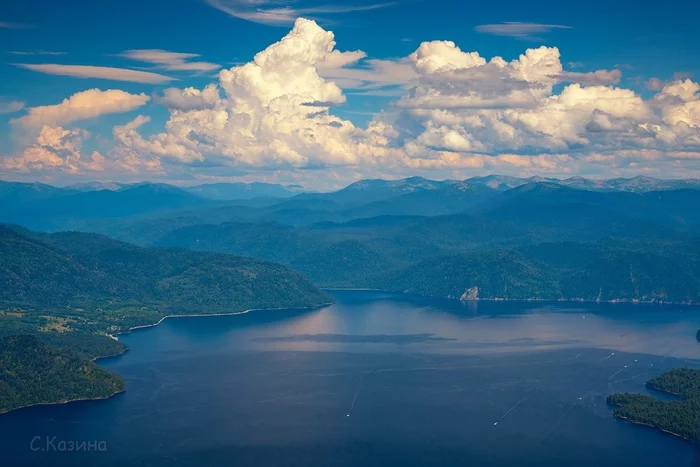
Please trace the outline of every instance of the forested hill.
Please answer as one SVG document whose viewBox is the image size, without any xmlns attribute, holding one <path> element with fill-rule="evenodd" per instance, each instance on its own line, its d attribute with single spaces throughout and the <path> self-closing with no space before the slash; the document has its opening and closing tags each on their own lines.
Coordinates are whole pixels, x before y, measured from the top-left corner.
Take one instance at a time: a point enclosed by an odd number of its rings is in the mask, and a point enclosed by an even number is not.
<svg viewBox="0 0 700 467">
<path fill-rule="evenodd" d="M 46 309 L 95 305 L 104 307 L 106 302 L 140 303 L 172 313 L 229 312 L 251 308 L 304 307 L 326 302 L 330 299 L 302 275 L 278 264 L 217 253 L 196 252 L 175 248 L 144 248 L 113 240 L 98 234 L 67 232 L 52 234 L 26 234 L 5 226 L 0 226 L 0 253 L 3 259 L 0 269 L 0 302 L 7 307 Z"/>
<path fill-rule="evenodd" d="M 66 349 L 60 350 L 49 347 L 34 335 L 19 335 L 0 339 L 0 414 L 24 406 L 49 403 L 58 403 L 86 399 L 97 399 L 109 397 L 125 389 L 124 383 L 119 376 L 101 368 L 90 361 Z"/>
<path fill-rule="evenodd" d="M 277 264 L 218 253 L 204 253 L 175 248 L 142 248 L 97 234 L 70 232 L 51 234 L 38 234 L 8 226 L 0 227 L 0 336 L 22 333 L 36 333 L 52 344 L 73 349 L 87 356 L 94 357 L 118 353 L 124 347 L 103 335 L 122 332 L 134 326 L 152 324 L 171 314 L 231 313 L 250 309 L 314 307 L 333 300 L 299 273 Z"/>
<path fill-rule="evenodd" d="M 647 394 L 622 393 L 609 395 L 607 399 L 608 403 L 615 406 L 614 415 L 619 418 L 634 423 L 654 427 L 662 431 L 676 435 L 700 445 L 700 370 L 688 368 L 675 368 L 648 381 L 647 386 L 651 389 L 680 397 L 681 400 L 666 401 L 658 399 Z"/>
</svg>

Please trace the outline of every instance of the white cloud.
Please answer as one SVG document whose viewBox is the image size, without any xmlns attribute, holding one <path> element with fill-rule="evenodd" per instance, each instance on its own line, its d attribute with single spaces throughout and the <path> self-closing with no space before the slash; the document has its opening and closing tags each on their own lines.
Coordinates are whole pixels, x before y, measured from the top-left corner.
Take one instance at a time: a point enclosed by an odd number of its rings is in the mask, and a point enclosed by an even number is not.
<svg viewBox="0 0 700 467">
<path fill-rule="evenodd" d="M 390 92 L 390 95 L 396 95 L 396 89 L 406 87 L 412 83 L 418 76 L 408 58 L 396 60 L 385 60 L 371 59 L 348 63 L 355 66 L 350 67 L 346 65 L 340 66 L 331 66 L 327 61 L 317 65 L 318 73 L 324 78 L 332 80 L 342 89 L 352 90 L 354 94 L 364 94 L 369 95 L 384 92 Z M 359 52 L 347 52 L 344 54 L 356 54 Z M 402 90 L 398 95 L 404 94 Z"/>
<path fill-rule="evenodd" d="M 290 24 L 302 16 L 314 16 L 330 14 L 339 14 L 378 9 L 395 5 L 397 2 L 392 2 L 361 5 L 348 5 L 340 6 L 331 4 L 311 7 L 302 7 L 296 8 L 288 5 L 296 2 L 280 0 L 206 0 L 211 6 L 234 17 L 258 23 L 278 26 Z"/>
<path fill-rule="evenodd" d="M 88 170 L 93 171 L 104 171 L 104 158 L 97 150 L 87 157 L 82 154 L 83 140 L 90 138 L 90 134 L 83 130 L 75 129 L 67 130 L 61 127 L 55 127 L 43 126 L 34 143 L 17 156 L 0 160 L 0 166 L 9 171 L 38 173 L 51 172 L 60 172 L 75 174 Z"/>
<path fill-rule="evenodd" d="M 688 79 L 682 81 L 678 81 L 665 85 L 661 91 L 655 96 L 654 100 L 661 108 L 663 121 L 677 130 L 676 133 L 690 133 L 691 138 L 698 138 L 698 132 L 691 129 L 700 127 L 700 85 Z"/>
<path fill-rule="evenodd" d="M 189 87 L 184 89 L 174 88 L 165 89 L 162 96 L 155 96 L 156 102 L 171 109 L 185 111 L 206 109 L 216 107 L 221 101 L 218 86 L 214 84 L 210 84 L 201 91 L 193 87 Z"/>
<path fill-rule="evenodd" d="M 560 76 L 560 80 L 564 82 L 572 82 L 590 85 L 600 85 L 617 84 L 621 81 L 622 73 L 620 70 L 614 69 L 616 70 L 597 70 L 593 72 L 584 73 L 574 72 L 563 72 Z"/>
<path fill-rule="evenodd" d="M 129 50 L 121 52 L 118 56 L 129 59 L 153 64 L 162 69 L 172 71 L 201 71 L 199 72 L 212 71 L 222 67 L 218 64 L 207 62 L 190 61 L 194 58 L 200 57 L 200 54 L 172 52 L 158 49 L 142 49 L 138 50 Z"/>
<path fill-rule="evenodd" d="M 342 171 L 341 167 L 353 167 L 355 171 L 370 170 L 526 170 L 565 174 L 599 163 L 586 154 L 608 152 L 608 164 L 616 151 L 646 150 L 656 147 L 666 150 L 690 143 L 698 136 L 695 120 L 696 90 L 689 82 L 669 88 L 651 104 L 629 89 L 608 86 L 620 81 L 620 70 L 579 73 L 564 70 L 557 47 L 530 48 L 510 63 L 499 57 L 485 58 L 475 51 L 463 51 L 451 41 L 424 42 L 406 58 L 372 61 L 361 51 L 337 52 L 333 35 L 309 20 L 298 20 L 289 34 L 257 55 L 252 62 L 221 71 L 218 84 L 203 89 L 170 90 L 161 98 L 172 110 L 165 132 L 144 139 L 136 126 L 117 132 L 119 142 L 133 151 L 181 163 L 237 168 L 244 171 L 261 170 L 292 171 L 306 169 Z M 365 130 L 332 115 L 332 106 L 346 101 L 341 88 L 387 91 L 397 90 L 386 86 L 411 87 L 394 105 L 398 112 L 378 115 Z M 573 82 L 555 94 L 553 86 L 563 81 Z M 617 162 L 632 168 L 628 154 Z M 376 71 L 382 67 L 393 72 L 382 75 Z"/>
<path fill-rule="evenodd" d="M 503 22 L 505 23 L 478 25 L 473 29 L 477 32 L 495 35 L 512 37 L 523 40 L 542 40 L 535 34 L 547 33 L 554 29 L 571 29 L 570 26 L 550 24 L 515 22 Z"/>
<path fill-rule="evenodd" d="M 23 109 L 25 105 L 24 102 L 14 100 L 12 101 L 0 101 L 0 115 L 5 114 L 14 113 L 19 111 Z"/>
<path fill-rule="evenodd" d="M 618 70 L 602 70 L 580 73 L 564 69 L 558 47 L 529 48 L 512 61 L 463 50 L 451 41 L 424 42 L 410 56 L 380 60 L 368 59 L 363 51 L 337 51 L 333 34 L 309 20 L 299 19 L 286 36 L 257 54 L 252 61 L 219 72 L 218 81 L 203 88 L 167 89 L 154 99 L 169 108 L 170 116 L 164 128 L 153 135 L 146 131 L 149 119 L 144 115 L 113 129 L 116 146 L 104 156 L 110 168 L 123 164 L 119 170 L 184 171 L 207 177 L 255 177 L 315 184 L 338 183 L 361 176 L 396 176 L 417 174 L 458 178 L 486 171 L 521 174 L 622 176 L 640 174 L 700 176 L 700 85 L 688 79 L 665 83 L 654 98 L 646 100 L 632 90 L 617 86 L 622 72 Z M 334 107 L 347 101 L 343 89 L 362 92 L 403 92 L 387 112 L 378 113 L 364 129 L 334 115 Z"/>
<path fill-rule="evenodd" d="M 9 173 L 20 174 L 31 174 L 34 178 L 38 175 L 49 179 L 54 178 L 59 174 L 67 174 L 73 176 L 84 176 L 93 177 L 105 174 L 109 177 L 114 177 L 119 174 L 138 174 L 163 175 L 164 171 L 159 160 L 152 158 L 146 158 L 120 147 L 115 147 L 105 155 L 97 151 L 86 153 L 83 148 L 84 142 L 91 139 L 92 135 L 87 131 L 80 129 L 65 129 L 59 126 L 43 126 L 34 141 L 18 155 L 11 157 L 0 157 L 0 167 Z"/>
<path fill-rule="evenodd" d="M 214 108 L 203 109 L 198 105 L 191 111 L 174 110 L 167 125 L 168 131 L 146 139 L 140 137 L 136 131 L 137 125 L 127 131 L 118 131 L 118 140 L 127 147 L 183 162 L 202 161 L 207 158 L 211 163 L 251 167 L 279 166 L 297 167 L 355 162 L 359 156 L 353 153 L 353 136 L 357 131 L 353 125 L 329 114 L 330 106 L 345 102 L 345 96 L 337 85 L 319 76 L 316 66 L 335 56 L 333 34 L 322 29 L 310 20 L 298 20 L 290 33 L 281 40 L 256 55 L 252 62 L 219 72 L 219 86 L 226 97 Z M 187 91 L 188 97 L 201 97 L 193 91 Z M 177 96 L 179 102 L 184 93 Z"/>
<path fill-rule="evenodd" d="M 68 98 L 63 100 L 60 104 L 35 107 L 29 108 L 26 116 L 11 121 L 20 125 L 25 128 L 40 128 L 46 125 L 58 125 L 96 117 L 107 114 L 126 112 L 144 105 L 150 98 L 143 93 L 137 95 L 114 89 L 103 91 L 96 89 L 91 89 L 74 94 Z"/>
<path fill-rule="evenodd" d="M 92 78 L 141 83 L 161 84 L 174 80 L 174 78 L 155 73 L 121 68 L 94 66 L 72 65 L 48 64 L 15 64 L 15 66 L 47 74 L 55 75 L 68 76 L 80 78 Z"/>
</svg>

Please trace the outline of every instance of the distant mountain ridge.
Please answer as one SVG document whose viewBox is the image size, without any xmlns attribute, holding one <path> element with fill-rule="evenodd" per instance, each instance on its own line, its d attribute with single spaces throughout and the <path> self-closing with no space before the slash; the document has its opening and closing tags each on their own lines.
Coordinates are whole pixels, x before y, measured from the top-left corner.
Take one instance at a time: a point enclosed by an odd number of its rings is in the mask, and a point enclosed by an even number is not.
<svg viewBox="0 0 700 467">
<path fill-rule="evenodd" d="M 682 189 L 700 189 L 700 179 L 663 179 L 641 176 L 629 178 L 597 179 L 590 179 L 578 176 L 565 179 L 549 178 L 536 176 L 527 178 L 497 175 L 488 175 L 490 176 L 468 178 L 466 182 L 471 183 L 482 184 L 501 191 L 532 183 L 551 183 L 574 188 L 595 191 L 622 191 L 637 192 L 660 191 Z"/>
<path fill-rule="evenodd" d="M 297 185 L 286 185 L 257 182 L 251 183 L 215 183 L 198 185 L 184 188 L 184 190 L 205 198 L 219 200 L 240 200 L 251 199 L 259 197 L 265 197 L 286 198 L 294 196 L 303 189 Z"/>
<path fill-rule="evenodd" d="M 335 193 L 341 198 L 352 192 L 376 192 L 385 191 L 394 195 L 405 194 L 423 190 L 438 190 L 454 185 L 483 185 L 499 191 L 503 191 L 527 184 L 536 183 L 551 183 L 581 189 L 596 191 L 622 191 L 639 192 L 684 189 L 700 189 L 700 179 L 664 179 L 645 176 L 639 176 L 628 178 L 595 179 L 576 176 L 565 179 L 538 176 L 522 177 L 494 174 L 483 176 L 476 176 L 461 180 L 433 180 L 418 176 L 414 176 L 401 179 L 365 179 L 354 182 L 338 190 L 327 192 L 317 192 L 305 189 L 299 185 L 288 185 L 260 182 L 225 182 L 183 186 L 147 181 L 129 183 L 109 181 L 95 181 L 79 183 L 60 187 L 38 182 L 13 182 L 0 180 L 0 199 L 11 193 L 19 193 L 32 198 L 43 198 L 65 194 L 106 190 L 113 191 L 126 190 L 145 185 L 154 185 L 169 186 L 189 192 L 204 198 L 223 200 L 248 199 L 259 197 L 273 197 L 284 198 L 302 194 L 314 195 Z"/>
<path fill-rule="evenodd" d="M 273 197 L 284 198 L 293 196 L 303 191 L 302 187 L 298 185 L 287 185 L 259 182 L 208 183 L 190 186 L 179 186 L 163 183 L 150 182 L 146 181 L 142 182 L 127 183 L 108 181 L 93 181 L 68 185 L 62 188 L 52 187 L 61 190 L 76 192 L 88 192 L 105 190 L 114 191 L 125 190 L 144 185 L 167 185 L 178 188 L 204 198 L 219 200 L 251 199 L 258 197 Z"/>
</svg>

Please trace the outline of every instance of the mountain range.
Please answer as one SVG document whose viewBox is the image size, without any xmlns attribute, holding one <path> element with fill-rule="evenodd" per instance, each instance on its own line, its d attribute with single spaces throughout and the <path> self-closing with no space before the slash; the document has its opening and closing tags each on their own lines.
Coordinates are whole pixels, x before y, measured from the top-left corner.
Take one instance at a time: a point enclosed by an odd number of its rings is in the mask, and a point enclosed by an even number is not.
<svg viewBox="0 0 700 467">
<path fill-rule="evenodd" d="M 489 176 L 460 181 L 432 181 L 417 176 L 400 180 L 364 180 L 330 193 L 304 193 L 280 197 L 264 196 L 233 200 L 213 199 L 168 185 L 147 183 L 117 189 L 63 193 L 62 189 L 36 184 L 2 184 L 1 196 L 15 200 L 0 211 L 0 220 L 42 231 L 75 230 L 95 232 L 145 248 L 177 247 L 202 252 L 224 253 L 278 263 L 301 272 L 320 287 L 368 287 L 458 298 L 474 287 L 479 289 L 478 298 L 565 299 L 698 302 L 697 263 L 700 228 L 700 191 L 695 180 L 666 181 L 640 177 L 602 181 L 573 178 L 565 180 Z M 252 193 L 258 185 L 247 187 Z"/>
<path fill-rule="evenodd" d="M 415 176 L 400 180 L 363 180 L 329 193 L 298 193 L 299 188 L 267 184 L 212 184 L 185 188 L 159 183 L 91 183 L 59 188 L 39 183 L 0 182 L 0 278 L 0 363 L 14 369 L 13 375 L 0 375 L 0 412 L 29 404 L 108 396 L 123 389 L 121 379 L 96 370 L 91 358 L 120 354 L 127 346 L 108 336 L 158 322 L 168 315 L 226 313 L 256 308 L 307 308 L 333 300 L 319 288 L 368 288 L 466 300 L 574 300 L 700 304 L 700 186 L 696 180 L 618 179 L 606 180 L 531 178 L 488 176 L 459 181 L 434 181 Z M 55 392 L 56 383 L 71 390 Z M 31 347 L 31 359 L 24 358 Z"/>
</svg>

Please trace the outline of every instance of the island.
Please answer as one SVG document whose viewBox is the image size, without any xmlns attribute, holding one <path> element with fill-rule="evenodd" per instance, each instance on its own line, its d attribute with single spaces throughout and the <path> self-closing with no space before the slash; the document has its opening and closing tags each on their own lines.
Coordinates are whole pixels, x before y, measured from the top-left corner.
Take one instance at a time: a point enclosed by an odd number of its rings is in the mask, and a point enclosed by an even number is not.
<svg viewBox="0 0 700 467">
<path fill-rule="evenodd" d="M 648 381 L 646 386 L 654 390 L 677 396 L 678 400 L 664 401 L 648 395 L 630 393 L 610 394 L 606 401 L 615 407 L 614 416 L 618 418 L 632 423 L 649 426 L 700 445 L 700 370 L 687 368 L 677 368 L 662 374 Z"/>
<path fill-rule="evenodd" d="M 330 303 L 333 299 L 301 274 L 279 264 L 219 253 L 197 252 L 176 248 L 145 248 L 114 240 L 99 234 L 68 232 L 48 234 L 32 232 L 18 227 L 0 225 L 0 333 L 0 413 L 31 405 L 106 398 L 126 389 L 121 377 L 100 368 L 94 363 L 94 359 L 118 355 L 126 351 L 128 347 L 118 340 L 118 335 L 136 328 L 157 325 L 167 317 L 236 314 L 255 309 L 313 308 Z"/>
</svg>

